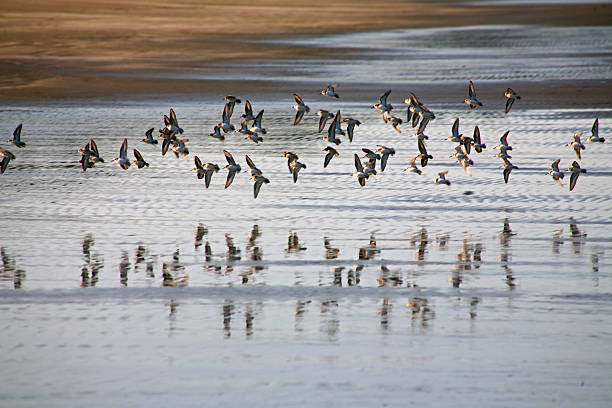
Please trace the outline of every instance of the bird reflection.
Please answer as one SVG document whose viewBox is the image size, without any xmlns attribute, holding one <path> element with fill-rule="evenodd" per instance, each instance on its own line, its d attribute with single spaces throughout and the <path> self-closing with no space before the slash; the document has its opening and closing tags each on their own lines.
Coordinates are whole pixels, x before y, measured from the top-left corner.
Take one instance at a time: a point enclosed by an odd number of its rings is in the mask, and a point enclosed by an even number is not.
<svg viewBox="0 0 612 408">
<path fill-rule="evenodd" d="M 380 250 L 376 248 L 376 240 L 373 233 L 370 238 L 368 245 L 360 248 L 359 250 L 358 259 L 361 260 L 370 260 L 380 253 Z"/>
<path fill-rule="evenodd" d="M 481 300 L 479 297 L 472 297 L 470 303 L 470 312 L 469 314 L 471 319 L 475 319 L 477 316 L 477 310 L 476 312 L 477 306 Z"/>
<path fill-rule="evenodd" d="M 563 233 L 563 228 L 560 229 L 553 233 L 552 246 L 552 252 L 555 254 L 560 254 L 560 247 L 564 242 L 562 238 L 561 237 Z"/>
<path fill-rule="evenodd" d="M 510 252 L 510 241 L 513 235 L 517 235 L 512 232 L 507 216 L 504 220 L 503 228 L 499 236 L 500 240 L 500 248 L 499 259 L 503 270 L 505 274 L 505 284 L 509 290 L 514 290 L 516 287 L 515 278 L 511 269 L 510 264 L 511 253 Z"/>
<path fill-rule="evenodd" d="M 420 326 L 424 328 L 429 326 L 430 322 L 435 318 L 435 313 L 430 306 L 427 298 L 419 297 L 409 298 L 408 308 L 411 314 L 411 320 L 413 325 L 418 322 Z"/>
<path fill-rule="evenodd" d="M 361 270 L 363 269 L 363 265 L 359 265 L 354 269 L 356 270 L 350 269 L 349 270 L 347 274 L 346 283 L 349 286 L 357 286 L 361 280 Z"/>
<path fill-rule="evenodd" d="M 438 244 L 440 250 L 442 251 L 446 251 L 447 249 L 447 244 L 450 239 L 450 235 L 448 233 L 437 237 L 436 236 L 436 241 Z"/>
<path fill-rule="evenodd" d="M 162 285 L 166 287 L 180 287 L 187 286 L 188 282 L 188 277 L 185 271 L 185 267 L 180 261 L 180 253 L 178 247 L 173 254 L 173 259 L 171 263 L 164 262 L 162 265 Z"/>
<path fill-rule="evenodd" d="M 254 224 L 248 236 L 248 239 L 246 247 L 248 258 L 251 263 L 242 273 L 242 284 L 246 284 L 250 282 L 255 274 L 265 269 L 265 267 L 262 263 L 263 257 L 263 252 L 259 246 L 258 239 L 261 235 L 258 224 Z"/>
<path fill-rule="evenodd" d="M 251 337 L 253 334 L 253 325 L 255 317 L 255 314 L 251 305 L 247 304 L 245 314 L 245 333 L 247 337 Z"/>
<path fill-rule="evenodd" d="M 403 282 L 402 276 L 399 271 L 391 272 L 386 265 L 381 265 L 381 269 L 378 280 L 378 287 L 384 287 L 391 286 L 393 287 L 402 286 Z"/>
<path fill-rule="evenodd" d="M 586 238 L 587 234 L 581 232 L 574 218 L 570 216 L 570 232 L 572 240 L 572 246 L 574 250 L 574 254 L 580 254 L 582 250 L 582 247 L 584 243 L 584 238 Z"/>
<path fill-rule="evenodd" d="M 342 267 L 332 267 L 333 277 L 334 277 L 333 281 L 333 285 L 336 286 L 341 287 L 342 285 L 342 271 L 346 268 L 341 266 Z"/>
<path fill-rule="evenodd" d="M 207 228 L 201 224 L 199 224 L 196 230 L 194 247 L 196 250 L 202 245 L 203 239 L 203 238 L 208 232 Z"/>
<path fill-rule="evenodd" d="M 128 273 L 131 265 L 129 261 L 129 257 L 127 251 L 123 250 L 122 253 L 120 260 L 119 266 L 120 278 L 120 282 L 122 286 L 127 286 L 128 280 Z"/>
<path fill-rule="evenodd" d="M 304 315 L 306 310 L 306 305 L 310 304 L 312 302 L 309 300 L 305 301 L 301 300 L 297 300 L 296 302 L 295 315 L 295 319 L 294 328 L 296 332 L 302 332 L 303 330 L 302 324 Z"/>
<path fill-rule="evenodd" d="M 420 231 L 414 234 L 410 238 L 410 246 L 413 247 L 418 246 L 417 252 L 414 254 L 415 259 L 421 262 L 425 260 L 426 248 L 429 241 L 428 236 L 427 229 L 423 226 Z"/>
<path fill-rule="evenodd" d="M 321 326 L 320 331 L 327 335 L 328 339 L 334 341 L 338 339 L 338 335 L 340 328 L 340 324 L 338 316 L 338 302 L 335 300 L 329 300 L 321 302 L 320 316 L 321 314 Z"/>
<path fill-rule="evenodd" d="M 0 253 L 2 260 L 2 266 L 0 269 L 0 281 L 12 281 L 13 287 L 14 289 L 18 289 L 22 288 L 25 277 L 26 274 L 24 270 L 17 268 L 15 264 L 15 260 L 9 255 L 5 247 L 0 247 Z"/>
<path fill-rule="evenodd" d="M 225 273 L 226 275 L 230 274 L 233 270 L 233 262 L 241 260 L 241 250 L 233 244 L 234 242 L 230 234 L 225 233 L 225 237 L 227 249 L 226 254 L 226 269 Z"/>
<path fill-rule="evenodd" d="M 328 238 L 324 236 L 324 245 L 326 252 L 326 259 L 329 260 L 333 259 L 337 259 L 340 251 L 338 248 L 332 247 Z"/>
<path fill-rule="evenodd" d="M 83 264 L 81 268 L 81 287 L 95 287 L 99 278 L 98 276 L 100 271 L 103 267 L 103 261 L 100 255 L 92 250 L 95 243 L 92 234 L 87 234 L 84 238 L 82 244 Z"/>
<path fill-rule="evenodd" d="M 478 243 L 472 244 L 471 239 L 471 235 L 467 234 L 464 238 L 457 254 L 457 260 L 454 266 L 451 276 L 449 280 L 454 288 L 459 288 L 463 281 L 466 274 L 469 274 L 472 270 L 472 268 L 477 269 L 479 268 L 482 261 L 482 244 Z"/>
<path fill-rule="evenodd" d="M 232 300 L 226 299 L 222 307 L 223 325 L 223 329 L 225 337 L 231 337 L 231 322 L 232 316 L 234 312 L 234 306 Z"/>
<path fill-rule="evenodd" d="M 382 300 L 381 306 L 378 313 L 380 317 L 380 326 L 383 331 L 387 331 L 389 328 L 391 311 L 392 309 L 392 305 L 387 297 Z"/>
<path fill-rule="evenodd" d="M 169 332 L 172 333 L 176 330 L 176 324 L 177 312 L 179 304 L 173 299 L 172 299 L 165 305 L 169 307 L 168 321 L 169 323 Z"/>
<path fill-rule="evenodd" d="M 290 234 L 288 237 L 288 245 L 286 249 L 285 248 L 285 252 L 289 254 L 294 253 L 296 253 L 307 250 L 307 248 L 302 246 L 299 242 L 298 234 L 295 232 Z"/>
</svg>

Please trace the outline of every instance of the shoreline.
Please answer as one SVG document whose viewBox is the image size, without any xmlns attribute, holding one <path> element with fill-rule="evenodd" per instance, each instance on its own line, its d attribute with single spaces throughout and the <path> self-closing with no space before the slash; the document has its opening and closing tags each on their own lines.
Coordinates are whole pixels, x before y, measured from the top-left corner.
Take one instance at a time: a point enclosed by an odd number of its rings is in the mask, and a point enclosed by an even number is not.
<svg viewBox="0 0 612 408">
<path fill-rule="evenodd" d="M 178 5 L 153 2 L 150 7 L 134 1 L 89 2 L 85 4 L 75 4 L 67 0 L 53 0 L 43 6 L 32 0 L 21 3 L 11 10 L 2 12 L 7 22 L 19 18 L 21 24 L 5 27 L 5 39 L 0 45 L 5 62 L 0 68 L 0 95 L 6 103 L 92 98 L 114 98 L 197 93 L 228 93 L 219 89 L 219 80 L 178 79 L 174 77 L 179 72 L 204 71 L 221 62 L 236 72 L 240 72 L 240 65 L 256 59 L 325 58 L 329 55 L 344 52 L 341 48 L 248 42 L 244 40 L 262 40 L 295 34 L 302 36 L 391 29 L 505 24 L 574 25 L 607 25 L 612 19 L 612 4 L 535 5 L 528 10 L 522 5 L 497 5 L 469 6 L 457 1 L 442 1 L 426 3 L 389 0 L 376 6 L 363 0 L 328 3 L 316 0 L 306 5 L 281 3 L 274 0 L 265 0 L 254 6 L 243 0 L 229 6 L 213 1 L 203 3 L 189 0 Z M 225 88 L 267 92 L 269 82 L 231 79 Z M 610 87 L 588 81 L 583 84 L 590 94 L 604 93 Z M 535 88 L 550 89 L 550 97 L 555 96 L 556 81 L 539 84 Z M 334 16 L 331 24 L 323 17 Z M 414 89 L 420 84 L 406 84 Z M 602 95 L 594 99 L 608 100 Z"/>
</svg>

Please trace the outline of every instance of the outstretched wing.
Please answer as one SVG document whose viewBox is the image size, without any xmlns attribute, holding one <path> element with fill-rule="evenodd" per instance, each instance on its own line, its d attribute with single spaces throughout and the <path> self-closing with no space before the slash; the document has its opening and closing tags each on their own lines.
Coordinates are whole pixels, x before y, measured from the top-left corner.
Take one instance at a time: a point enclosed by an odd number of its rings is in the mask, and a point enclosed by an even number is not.
<svg viewBox="0 0 612 408">
<path fill-rule="evenodd" d="M 236 164 L 231 153 L 226 150 L 223 150 L 223 152 L 227 161 L 229 165 L 234 165 Z"/>
<path fill-rule="evenodd" d="M 247 164 L 250 168 L 256 168 L 255 164 L 254 163 L 248 155 L 245 155 L 245 157 Z"/>
<path fill-rule="evenodd" d="M 123 159 L 127 159 L 127 150 L 128 146 L 127 139 L 125 138 L 121 146 L 120 150 L 119 157 Z"/>
<path fill-rule="evenodd" d="M 470 99 L 475 99 L 476 97 L 474 85 L 472 81 L 470 79 L 469 84 L 469 95 Z"/>
<path fill-rule="evenodd" d="M 296 114 L 293 125 L 295 125 L 299 124 L 303 117 L 304 117 L 305 113 L 305 111 L 303 110 L 298 110 L 296 113 Z"/>
<path fill-rule="evenodd" d="M 354 159 L 355 167 L 358 172 L 363 172 L 363 166 L 358 155 L 356 154 L 354 154 Z"/>
<path fill-rule="evenodd" d="M 21 136 L 22 126 L 21 122 L 15 129 L 13 133 L 13 140 L 18 144 L 19 144 Z"/>
<path fill-rule="evenodd" d="M 508 100 L 506 101 L 505 110 L 506 115 L 510 110 L 515 100 L 514 98 L 508 98 Z"/>
</svg>

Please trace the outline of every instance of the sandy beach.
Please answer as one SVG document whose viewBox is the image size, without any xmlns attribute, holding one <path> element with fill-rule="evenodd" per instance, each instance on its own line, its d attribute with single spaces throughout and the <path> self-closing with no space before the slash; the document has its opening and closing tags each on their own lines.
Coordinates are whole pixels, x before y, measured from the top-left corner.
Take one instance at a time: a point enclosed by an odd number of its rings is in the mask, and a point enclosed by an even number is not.
<svg viewBox="0 0 612 408">
<path fill-rule="evenodd" d="M 523 5 L 491 5 L 469 6 L 457 1 L 418 2 L 404 1 L 369 2 L 364 0 L 327 2 L 320 1 L 283 3 L 275 0 L 260 1 L 255 4 L 244 1 L 234 2 L 230 5 L 214 1 L 186 1 L 179 3 L 123 1 L 85 2 L 55 0 L 47 2 L 26 1 L 3 8 L 0 14 L 7 23 L 3 29 L 0 51 L 4 62 L 0 68 L 0 95 L 5 100 L 53 99 L 199 93 L 223 93 L 239 87 L 225 82 L 221 87 L 218 81 L 186 80 L 164 78 L 164 74 L 206 69 L 210 63 L 223 63 L 236 68 L 252 59 L 324 58 L 327 53 L 344 51 L 340 49 L 247 43 L 248 40 L 295 34 L 301 35 L 401 28 L 494 24 L 605 25 L 612 21 L 612 4 L 556 5 L 535 5 L 527 8 Z M 610 86 L 586 81 L 574 85 L 598 103 L 609 101 Z M 538 84 L 534 90 L 553 102 L 559 97 L 558 84 Z M 240 90 L 270 92 L 264 84 L 252 81 L 240 84 Z M 295 90 L 295 84 L 282 84 L 276 91 L 284 93 Z M 437 94 L 434 86 L 432 98 Z"/>
</svg>

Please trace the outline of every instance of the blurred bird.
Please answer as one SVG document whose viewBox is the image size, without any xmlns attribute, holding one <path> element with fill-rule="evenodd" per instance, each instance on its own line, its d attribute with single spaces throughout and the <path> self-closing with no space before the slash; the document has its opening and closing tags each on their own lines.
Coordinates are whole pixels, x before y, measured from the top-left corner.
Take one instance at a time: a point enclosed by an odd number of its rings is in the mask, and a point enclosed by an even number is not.
<svg viewBox="0 0 612 408">
<path fill-rule="evenodd" d="M 508 87 L 504 95 L 508 99 L 505 106 L 505 113 L 507 114 L 510 110 L 516 99 L 521 99 L 521 98 L 513 89 L 509 88 Z"/>
<path fill-rule="evenodd" d="M 293 107 L 297 112 L 293 124 L 295 125 L 299 124 L 303 117 L 305 113 L 310 111 L 310 109 L 304 102 L 300 96 L 294 93 L 293 96 L 296 103 Z"/>
</svg>

